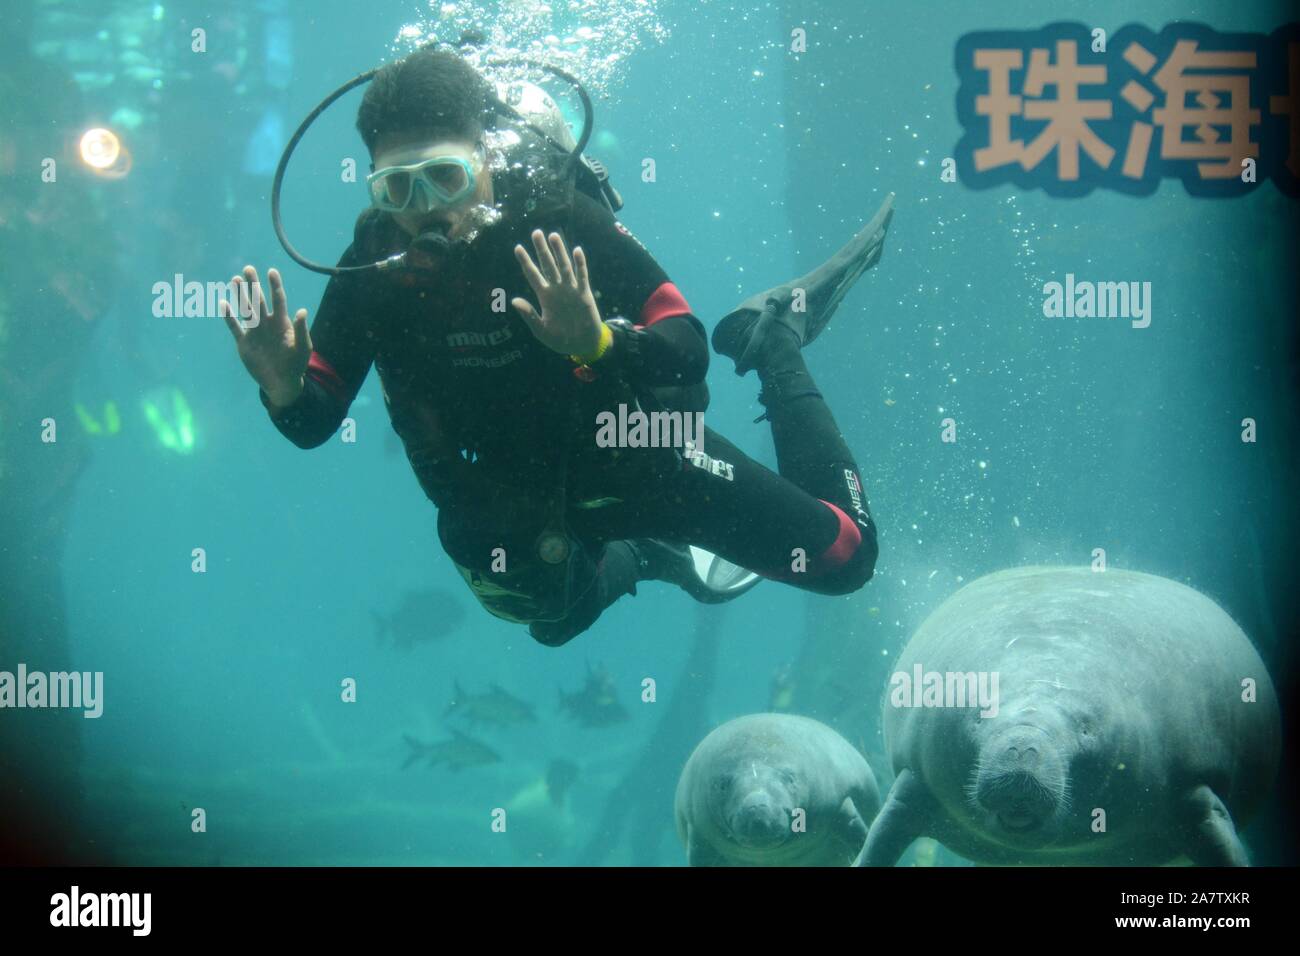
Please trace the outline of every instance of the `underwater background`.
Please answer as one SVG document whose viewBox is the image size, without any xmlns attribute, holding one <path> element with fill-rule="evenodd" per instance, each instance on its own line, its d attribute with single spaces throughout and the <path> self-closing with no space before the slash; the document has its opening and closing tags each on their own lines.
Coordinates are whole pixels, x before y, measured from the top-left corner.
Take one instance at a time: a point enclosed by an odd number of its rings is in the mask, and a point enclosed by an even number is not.
<svg viewBox="0 0 1300 956">
<path fill-rule="evenodd" d="M 896 654 L 928 613 L 966 581 L 1015 564 L 1084 564 L 1102 547 L 1110 564 L 1185 581 L 1222 605 L 1256 643 L 1289 711 L 1295 662 L 1297 482 L 1295 202 L 1268 182 L 1238 198 L 1195 198 L 1174 178 L 1146 197 L 1102 189 L 1072 200 L 1007 185 L 978 191 L 939 178 L 960 137 L 954 48 L 965 33 L 1078 20 L 1073 3 L 661 0 L 438 2 L 229 0 L 225 3 L 8 0 L 0 14 L 0 253 L 0 667 L 104 672 L 104 714 L 0 711 L 1 787 L 29 813 L 25 839 L 68 862 L 203 865 L 684 865 L 671 807 L 683 761 L 709 729 L 738 715 L 780 708 L 826 721 L 866 754 L 884 790 L 890 778 L 879 730 L 881 697 Z M 269 218 L 270 180 L 288 135 L 329 90 L 431 35 L 452 39 L 471 27 L 522 50 L 532 41 L 562 49 L 596 101 L 592 146 L 627 202 L 621 214 L 709 327 L 744 298 L 815 266 L 848 239 L 892 191 L 898 200 L 884 254 L 806 357 L 861 468 L 882 548 L 873 581 L 851 597 L 819 597 L 769 582 L 724 608 L 701 607 L 670 584 L 644 583 L 577 640 L 553 650 L 479 608 L 437 543 L 436 516 L 402 456 L 373 373 L 352 408 L 358 439 L 303 453 L 275 431 L 218 318 L 154 316 L 155 282 L 225 281 L 246 263 L 282 269 L 292 307 L 316 311 L 326 279 L 294 266 L 277 243 Z M 286 228 L 309 257 L 332 262 L 349 241 L 365 188 L 337 176 L 341 157 L 367 158 L 354 128 L 356 91 L 316 122 L 297 151 L 283 197 Z M 1221 32 L 1271 33 L 1291 16 L 1288 3 L 1096 2 L 1086 10 L 1091 26 L 1199 21 Z M 1042 317 L 1042 286 L 1071 272 L 1083 279 L 1152 282 L 1153 325 Z M 755 384 L 714 356 L 708 424 L 775 468 Z M 131 157 L 111 178 L 67 166 L 56 198 L 35 173 L 37 157 L 68 155 L 89 127 L 113 129 Z M 1295 864 L 1288 762 L 1275 799 L 1243 833 L 1256 864 Z M 408 743 L 453 740 L 472 737 L 471 767 L 406 766 Z M 959 857 L 922 840 L 903 863 L 963 865 Z M 582 719 L 597 690 L 615 696 L 614 718 Z M 58 458 L 33 437 L 45 416 L 58 420 Z M 935 440 L 946 416 L 963 423 L 956 446 Z M 1258 444 L 1240 442 L 1241 418 L 1261 421 Z M 790 54 L 791 28 L 808 30 L 809 52 Z M 496 807 L 511 814 L 505 835 L 489 827 Z M 191 53 L 192 29 L 205 29 L 208 53 Z M 356 702 L 339 699 L 343 679 L 356 679 Z M 192 832 L 192 809 L 206 811 L 207 832 Z M 206 573 L 192 572 L 193 548 L 206 550 Z M 657 682 L 657 700 L 642 702 L 643 679 Z"/>
</svg>

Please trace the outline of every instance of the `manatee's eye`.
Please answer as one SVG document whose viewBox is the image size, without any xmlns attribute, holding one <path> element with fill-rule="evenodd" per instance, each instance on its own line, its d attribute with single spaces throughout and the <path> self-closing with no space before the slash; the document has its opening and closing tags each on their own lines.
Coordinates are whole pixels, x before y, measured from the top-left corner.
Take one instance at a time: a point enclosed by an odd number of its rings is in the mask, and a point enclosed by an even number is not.
<svg viewBox="0 0 1300 956">
<path fill-rule="evenodd" d="M 715 789 L 719 791 L 724 791 L 728 789 L 730 785 L 730 778 L 726 776 L 718 776 L 714 782 Z"/>
</svg>

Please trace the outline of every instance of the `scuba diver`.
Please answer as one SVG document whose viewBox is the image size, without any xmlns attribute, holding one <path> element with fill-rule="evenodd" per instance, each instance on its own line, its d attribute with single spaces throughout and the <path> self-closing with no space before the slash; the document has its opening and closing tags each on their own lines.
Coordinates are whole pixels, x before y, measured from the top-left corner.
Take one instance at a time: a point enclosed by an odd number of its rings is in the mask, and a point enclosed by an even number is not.
<svg viewBox="0 0 1300 956">
<path fill-rule="evenodd" d="M 820 594 L 847 595 L 871 579 L 877 554 L 876 531 L 855 462 L 800 352 L 819 335 L 852 283 L 880 257 L 893 200 L 833 258 L 811 274 L 748 299 L 713 329 L 713 348 L 736 362 L 738 375 L 756 369 L 775 444 L 780 474 L 759 465 L 713 429 L 676 447 L 607 447 L 598 440 L 597 415 L 619 409 L 688 413 L 704 411 L 709 357 L 706 330 L 659 264 L 614 215 L 621 202 L 597 162 L 583 157 L 567 194 L 537 158 L 556 144 L 561 158 L 577 158 L 591 132 L 590 102 L 577 83 L 589 116 L 578 145 L 549 96 L 532 84 L 493 84 L 454 50 L 424 47 L 343 87 L 309 116 L 285 150 L 272 198 L 277 232 L 295 261 L 333 275 L 309 330 L 305 308 L 290 316 L 283 279 L 270 269 L 268 305 L 251 265 L 231 281 L 239 302 L 221 311 L 275 427 L 302 449 L 323 445 L 338 429 L 373 363 L 379 372 L 387 410 L 423 490 L 437 508 L 440 543 L 483 606 L 498 617 L 525 624 L 540 643 L 558 647 L 591 626 L 606 608 L 647 580 L 671 581 L 704 603 L 731 600 L 764 577 Z M 369 76 L 356 126 L 371 156 L 369 202 L 337 267 L 320 267 L 299 256 L 284 237 L 278 215 L 278 186 L 291 150 L 306 127 L 330 102 Z"/>
</svg>

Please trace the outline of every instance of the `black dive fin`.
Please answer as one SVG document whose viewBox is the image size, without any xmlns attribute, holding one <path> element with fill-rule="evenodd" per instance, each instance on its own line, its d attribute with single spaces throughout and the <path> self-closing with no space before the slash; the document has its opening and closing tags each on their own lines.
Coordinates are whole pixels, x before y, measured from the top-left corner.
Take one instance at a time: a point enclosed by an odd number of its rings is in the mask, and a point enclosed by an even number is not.
<svg viewBox="0 0 1300 956">
<path fill-rule="evenodd" d="M 886 234 L 893 214 L 894 193 L 890 193 L 872 219 L 832 257 L 810 273 L 748 298 L 718 323 L 713 336 L 714 349 L 736 360 L 736 374 L 744 374 L 755 366 L 765 337 L 773 322 L 779 322 L 794 330 L 803 347 L 812 342 L 826 326 L 845 296 L 862 274 L 880 259 Z M 795 289 L 802 289 L 804 294 L 803 310 L 793 309 Z"/>
</svg>

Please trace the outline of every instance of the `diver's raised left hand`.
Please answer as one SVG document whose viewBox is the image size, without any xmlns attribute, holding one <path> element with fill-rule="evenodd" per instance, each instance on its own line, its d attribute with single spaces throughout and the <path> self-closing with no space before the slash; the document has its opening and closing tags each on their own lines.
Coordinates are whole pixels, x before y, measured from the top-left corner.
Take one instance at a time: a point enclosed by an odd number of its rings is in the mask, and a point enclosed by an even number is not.
<svg viewBox="0 0 1300 956">
<path fill-rule="evenodd" d="M 524 298 L 515 298 L 511 302 L 538 340 L 555 352 L 566 355 L 589 355 L 599 347 L 601 339 L 601 317 L 591 289 L 585 255 L 581 247 L 575 247 L 571 261 L 563 238 L 557 233 L 551 233 L 549 240 L 539 228 L 531 234 L 537 257 L 536 263 L 521 243 L 514 250 L 523 272 L 541 306 L 541 314 Z"/>
</svg>

